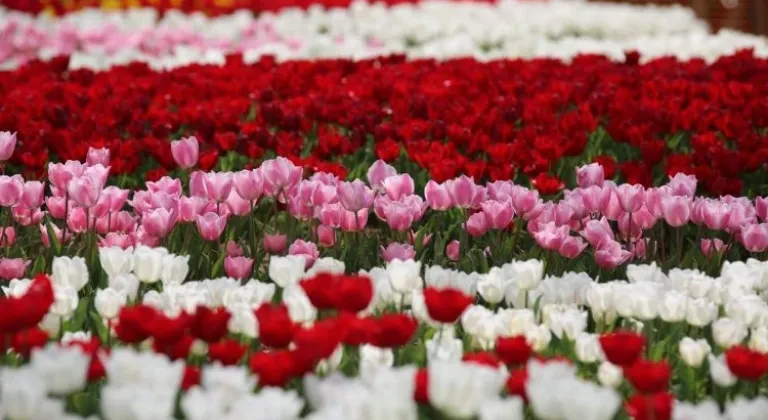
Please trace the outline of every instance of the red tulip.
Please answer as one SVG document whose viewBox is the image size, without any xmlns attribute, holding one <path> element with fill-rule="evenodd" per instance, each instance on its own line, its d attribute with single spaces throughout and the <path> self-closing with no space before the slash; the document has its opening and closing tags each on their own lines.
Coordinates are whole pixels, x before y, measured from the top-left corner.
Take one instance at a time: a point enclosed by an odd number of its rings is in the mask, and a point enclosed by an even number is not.
<svg viewBox="0 0 768 420">
<path fill-rule="evenodd" d="M 434 321 L 451 324 L 457 321 L 464 311 L 474 302 L 472 297 L 457 289 L 448 288 L 444 289 L 437 289 L 429 286 L 424 292 L 424 298 L 428 314 Z"/>
<path fill-rule="evenodd" d="M 637 333 L 622 331 L 605 334 L 600 337 L 600 343 L 604 353 L 608 361 L 616 365 L 625 367 L 631 365 L 640 358 L 645 344 L 645 338 Z"/>
<path fill-rule="evenodd" d="M 629 382 L 634 386 L 637 391 L 647 394 L 662 392 L 668 389 L 671 370 L 670 366 L 666 361 L 654 362 L 645 360 L 641 360 L 636 362 L 631 366 L 624 369 L 624 373 Z"/>
</svg>

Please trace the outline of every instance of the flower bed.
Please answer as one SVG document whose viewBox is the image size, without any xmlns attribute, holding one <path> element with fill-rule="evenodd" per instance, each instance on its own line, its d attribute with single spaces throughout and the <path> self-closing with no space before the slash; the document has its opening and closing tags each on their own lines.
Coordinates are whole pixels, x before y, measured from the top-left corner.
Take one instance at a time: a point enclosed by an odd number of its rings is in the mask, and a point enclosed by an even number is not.
<svg viewBox="0 0 768 420">
<path fill-rule="evenodd" d="M 638 50 L 647 58 L 671 55 L 683 58 L 700 57 L 710 61 L 743 48 L 753 48 L 759 56 L 768 56 L 768 46 L 763 38 L 732 32 L 709 35 L 705 26 L 689 9 L 610 5 L 601 3 L 569 2 L 534 3 L 508 1 L 495 4 L 472 2 L 430 2 L 386 8 L 381 4 L 354 3 L 349 9 L 311 9 L 307 12 L 291 9 L 274 14 L 268 13 L 256 17 L 245 11 L 210 19 L 197 15 L 170 13 L 159 19 L 156 10 L 144 9 L 115 13 L 87 10 L 61 18 L 33 17 L 18 13 L 0 13 L 0 22 L 5 21 L 0 47 L 0 61 L 6 69 L 35 58 L 48 59 L 56 55 L 74 54 L 73 66 L 100 69 L 139 60 L 161 68 L 221 60 L 224 53 L 241 52 L 250 57 L 272 54 L 284 59 L 327 57 L 362 58 L 401 52 L 413 58 L 475 57 L 484 60 L 514 57 L 552 57 L 568 59 L 585 52 L 604 54 L 621 61 L 626 50 Z"/>
<path fill-rule="evenodd" d="M 319 170 L 358 178 L 378 157 L 411 174 L 422 188 L 429 178 L 441 182 L 464 173 L 479 180 L 513 180 L 527 186 L 532 179 L 542 195 L 557 194 L 562 182 L 573 182 L 573 167 L 597 161 L 605 167 L 607 178 L 650 186 L 678 173 L 696 174 L 703 191 L 714 194 L 766 194 L 762 175 L 768 152 L 765 139 L 768 120 L 767 61 L 744 53 L 723 58 L 712 64 L 661 59 L 640 66 L 632 53 L 621 64 L 589 55 L 569 65 L 550 60 L 478 62 L 471 60 L 406 62 L 399 56 L 366 61 L 301 61 L 278 64 L 266 58 L 246 67 L 234 55 L 225 66 L 196 66 L 159 73 L 137 64 L 104 72 L 66 71 L 66 60 L 38 63 L 0 75 L 0 128 L 17 133 L 18 145 L 6 170 L 38 177 L 50 161 L 85 160 L 89 147 L 106 148 L 112 153 L 111 171 L 120 186 L 135 187 L 142 179 L 156 180 L 166 174 L 178 174 L 168 140 L 194 135 L 200 143 L 199 168 L 237 170 L 274 155 L 286 156 L 309 172 Z"/>
</svg>

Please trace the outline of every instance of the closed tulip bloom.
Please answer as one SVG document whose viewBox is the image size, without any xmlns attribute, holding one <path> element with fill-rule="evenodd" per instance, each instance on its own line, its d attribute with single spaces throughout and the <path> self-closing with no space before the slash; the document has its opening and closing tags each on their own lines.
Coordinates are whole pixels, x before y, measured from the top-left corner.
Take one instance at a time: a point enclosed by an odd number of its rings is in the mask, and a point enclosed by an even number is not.
<svg viewBox="0 0 768 420">
<path fill-rule="evenodd" d="M 482 212 L 486 215 L 486 219 L 490 228 L 497 229 L 506 229 L 510 224 L 514 216 L 514 210 L 511 201 L 504 201 L 504 202 L 493 200 L 489 200 L 481 203 Z"/>
<path fill-rule="evenodd" d="M 762 223 L 760 224 L 753 224 L 742 227 L 741 232 L 743 246 L 750 252 L 762 252 L 768 249 L 768 223 Z"/>
<path fill-rule="evenodd" d="M 233 177 L 233 182 L 234 188 L 239 196 L 244 200 L 251 202 L 256 201 L 262 194 L 264 184 L 260 169 L 254 169 L 252 170 L 243 170 L 235 173 Z"/>
<path fill-rule="evenodd" d="M 147 234 L 157 238 L 163 238 L 168 235 L 168 234 L 174 226 L 176 221 L 176 212 L 167 210 L 163 208 L 157 208 L 159 209 L 150 210 L 144 213 L 142 217 L 142 224 Z"/>
<path fill-rule="evenodd" d="M 700 367 L 704 360 L 711 352 L 711 348 L 706 339 L 701 339 L 695 340 L 689 337 L 684 337 L 679 344 L 679 351 L 681 358 L 686 365 L 697 368 Z"/>
<path fill-rule="evenodd" d="M 590 163 L 592 164 L 585 165 L 576 169 L 576 175 L 578 186 L 581 188 L 586 188 L 592 186 L 602 186 L 605 176 L 603 167 L 598 163 Z"/>
<path fill-rule="evenodd" d="M 710 353 L 707 357 L 709 362 L 710 374 L 713 382 L 720 387 L 729 388 L 736 384 L 738 379 L 731 371 L 725 361 L 725 354 L 720 354 L 718 357 Z"/>
<path fill-rule="evenodd" d="M 231 172 L 209 172 L 204 174 L 203 182 L 209 199 L 219 202 L 223 202 L 228 198 L 233 187 L 233 177 Z"/>
<path fill-rule="evenodd" d="M 0 278 L 7 280 L 24 278 L 24 274 L 31 261 L 26 261 L 22 258 L 0 258 Z"/>
<path fill-rule="evenodd" d="M 306 268 L 309 268 L 319 256 L 319 252 L 316 245 L 312 242 L 311 242 L 298 239 L 292 243 L 288 249 L 289 255 L 302 256 L 306 259 L 305 260 Z"/>
<path fill-rule="evenodd" d="M 11 246 L 14 244 L 16 237 L 16 229 L 12 226 L 0 226 L 0 247 Z"/>
<path fill-rule="evenodd" d="M 373 205 L 374 193 L 362 180 L 355 180 L 351 182 L 340 182 L 337 186 L 337 195 L 343 207 L 347 210 L 352 212 L 356 212 L 363 209 L 368 209 Z"/>
<path fill-rule="evenodd" d="M 726 349 L 742 343 L 747 336 L 748 330 L 746 326 L 740 322 L 727 318 L 720 318 L 712 323 L 712 336 L 715 343 L 722 348 Z"/>
<path fill-rule="evenodd" d="M 194 197 L 180 197 L 178 204 L 179 210 L 179 219 L 183 222 L 191 222 L 195 221 L 197 216 L 210 212 L 215 212 L 215 203 L 205 198 L 192 196 Z"/>
<path fill-rule="evenodd" d="M 580 255 L 587 246 L 588 244 L 579 237 L 571 236 L 567 236 L 563 241 L 559 248 L 558 247 L 558 252 L 561 256 L 572 259 Z"/>
<path fill-rule="evenodd" d="M 13 154 L 15 150 L 17 138 L 15 132 L 13 133 L 5 131 L 1 131 L 0 134 L 0 161 L 6 161 L 10 159 Z"/>
<path fill-rule="evenodd" d="M 241 256 L 234 257 L 229 256 L 224 259 L 224 266 L 227 276 L 237 279 L 245 279 L 250 277 L 254 261 L 253 259 Z"/>
<path fill-rule="evenodd" d="M 203 239 L 210 241 L 217 241 L 223 233 L 227 223 L 227 218 L 219 215 L 213 212 L 209 212 L 202 216 L 197 215 L 196 220 L 198 231 Z"/>
<path fill-rule="evenodd" d="M 448 258 L 453 261 L 458 261 L 460 258 L 460 242 L 456 240 L 453 240 L 447 244 L 446 248 L 445 253 Z"/>
<path fill-rule="evenodd" d="M 0 206 L 7 207 L 11 207 L 16 205 L 22 197 L 24 190 L 24 181 L 22 177 L 18 175 L 10 176 L 2 175 L 0 178 Z"/>
<path fill-rule="evenodd" d="M 428 205 L 434 210 L 440 211 L 450 209 L 453 205 L 453 201 L 446 185 L 444 184 L 439 184 L 433 180 L 429 180 L 425 188 L 424 195 Z"/>
<path fill-rule="evenodd" d="M 687 197 L 675 196 L 662 197 L 661 206 L 662 204 L 662 213 L 665 220 L 671 227 L 679 227 L 687 224 L 690 219 L 692 204 L 691 199 Z"/>
<path fill-rule="evenodd" d="M 28 209 L 32 209 L 40 207 L 44 200 L 44 183 L 37 181 L 26 181 L 23 186 L 23 191 L 19 201 L 21 205 Z"/>
<path fill-rule="evenodd" d="M 268 253 L 277 254 L 282 253 L 287 247 L 287 243 L 288 239 L 287 235 L 276 233 L 278 234 L 265 234 L 263 241 L 263 245 L 265 249 Z"/>
<path fill-rule="evenodd" d="M 626 212 L 635 212 L 640 209 L 644 202 L 645 191 L 642 185 L 622 184 L 617 187 L 615 191 L 618 198 L 619 206 L 620 204 L 622 210 Z"/>
<path fill-rule="evenodd" d="M 756 197 L 754 206 L 756 211 L 757 217 L 764 222 L 768 222 L 768 197 Z"/>
<path fill-rule="evenodd" d="M 465 228 L 468 234 L 474 237 L 483 236 L 490 228 L 489 222 L 487 217 L 484 212 L 479 212 L 470 216 L 467 221 Z"/>
<path fill-rule="evenodd" d="M 702 239 L 700 243 L 700 248 L 703 255 L 709 259 L 711 259 L 713 255 L 721 255 L 726 252 L 731 247 L 725 245 L 725 242 L 717 238 L 712 239 Z"/>
<path fill-rule="evenodd" d="M 102 318 L 110 320 L 116 318 L 121 308 L 126 305 L 127 299 L 127 295 L 125 291 L 120 291 L 110 288 L 97 290 L 94 300 L 94 305 L 98 313 Z"/>
<path fill-rule="evenodd" d="M 334 246 L 336 242 L 336 235 L 335 230 L 331 227 L 324 225 L 319 225 L 316 230 L 318 242 L 321 246 L 329 248 Z"/>
<path fill-rule="evenodd" d="M 382 160 L 378 159 L 368 170 L 367 177 L 370 186 L 377 192 L 385 192 L 383 181 L 388 178 L 397 174 L 396 169 Z"/>
<path fill-rule="evenodd" d="M 174 160 L 179 167 L 183 169 L 186 169 L 194 167 L 198 161 L 199 157 L 199 147 L 198 140 L 193 136 L 186 138 L 171 142 L 171 153 Z"/>
<path fill-rule="evenodd" d="M 613 269 L 627 262 L 632 255 L 631 251 L 624 250 L 619 243 L 613 240 L 611 240 L 602 242 L 594 254 L 596 263 L 602 268 L 607 269 Z"/>
<path fill-rule="evenodd" d="M 678 173 L 671 177 L 666 186 L 674 196 L 680 196 L 692 198 L 694 197 L 697 187 L 697 179 L 695 175 L 687 175 L 683 173 Z"/>
<path fill-rule="evenodd" d="M 414 247 L 408 244 L 395 243 L 391 243 L 385 248 L 380 246 L 380 251 L 382 259 L 387 262 L 397 259 L 403 261 L 415 258 L 416 254 Z"/>
<path fill-rule="evenodd" d="M 100 164 L 106 167 L 109 166 L 110 160 L 110 150 L 107 148 L 96 148 L 90 147 L 87 153 L 86 163 L 88 166 L 92 166 Z"/>
<path fill-rule="evenodd" d="M 404 197 L 409 196 L 414 194 L 415 187 L 413 178 L 408 174 L 399 174 L 388 177 L 382 181 L 382 185 L 388 197 L 392 200 L 399 200 Z"/>
<path fill-rule="evenodd" d="M 446 185 L 454 206 L 458 208 L 477 208 L 481 202 L 485 200 L 486 194 L 485 188 L 477 185 L 473 179 L 463 175 L 452 180 L 446 181 Z"/>
<path fill-rule="evenodd" d="M 569 230 L 568 226 L 558 226 L 553 222 L 548 222 L 538 231 L 533 234 L 534 238 L 539 246 L 547 250 L 558 250 L 569 235 Z"/>
<path fill-rule="evenodd" d="M 289 160 L 279 156 L 278 158 L 269 160 L 263 162 L 260 168 L 264 183 L 264 194 L 270 196 L 274 196 L 288 190 L 293 186 L 298 184 L 301 180 L 303 172 L 302 168 L 298 167 Z"/>
</svg>

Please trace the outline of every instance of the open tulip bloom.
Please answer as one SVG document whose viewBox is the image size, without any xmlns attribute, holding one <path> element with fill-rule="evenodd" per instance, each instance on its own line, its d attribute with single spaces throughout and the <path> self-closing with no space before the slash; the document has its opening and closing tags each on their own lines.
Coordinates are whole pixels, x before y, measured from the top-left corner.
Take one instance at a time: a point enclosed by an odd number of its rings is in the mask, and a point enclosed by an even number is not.
<svg viewBox="0 0 768 420">
<path fill-rule="evenodd" d="M 764 38 L 729 32 L 711 34 L 690 10 L 573 2 L 432 2 L 390 5 L 359 3 L 329 10 L 288 1 L 245 2 L 236 14 L 220 4 L 204 10 L 214 16 L 148 8 L 109 15 L 95 10 L 41 18 L 0 8 L 0 322 L 0 419 L 359 420 L 363 419 L 594 420 L 761 420 L 768 411 L 768 213 L 764 175 L 768 156 L 767 49 Z M 63 2 L 42 2 L 63 13 Z M 18 0 L 7 7 L 30 8 Z"/>
</svg>

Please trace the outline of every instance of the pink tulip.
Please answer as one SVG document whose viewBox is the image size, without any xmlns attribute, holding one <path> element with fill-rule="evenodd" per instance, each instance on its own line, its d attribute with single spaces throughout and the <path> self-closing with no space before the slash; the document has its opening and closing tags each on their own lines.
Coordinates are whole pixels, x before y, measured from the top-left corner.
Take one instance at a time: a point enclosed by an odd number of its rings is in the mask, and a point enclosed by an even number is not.
<svg viewBox="0 0 768 420">
<path fill-rule="evenodd" d="M 764 222 L 768 222 L 768 197 L 757 197 L 755 201 L 755 205 L 756 214 L 759 219 Z"/>
<path fill-rule="evenodd" d="M 68 191 L 70 199 L 74 201 L 77 205 L 87 209 L 95 205 L 97 202 L 101 193 L 101 186 L 90 177 L 83 176 L 72 179 L 68 186 Z"/>
<path fill-rule="evenodd" d="M 413 178 L 408 174 L 400 174 L 391 176 L 383 180 L 382 183 L 384 189 L 389 199 L 394 200 L 399 200 L 404 197 L 414 194 L 415 187 Z"/>
<path fill-rule="evenodd" d="M 593 247 L 599 247 L 602 242 L 614 241 L 614 233 L 607 219 L 603 217 L 599 220 L 591 220 L 587 222 L 581 234 Z"/>
<path fill-rule="evenodd" d="M 225 206 L 220 206 L 221 213 L 227 212 L 239 216 L 244 216 L 250 213 L 251 209 L 250 202 L 244 200 L 233 188 L 230 192 L 228 198 L 224 202 Z"/>
<path fill-rule="evenodd" d="M 314 243 L 298 239 L 289 246 L 288 253 L 291 255 L 299 255 L 305 257 L 306 265 L 307 268 L 311 267 L 316 259 L 319 257 L 319 252 L 316 245 Z"/>
<path fill-rule="evenodd" d="M 756 218 L 754 214 L 750 214 L 750 210 L 754 213 L 754 208 L 750 209 L 741 202 L 733 202 L 729 204 L 730 206 L 730 213 L 728 221 L 727 229 L 732 232 L 739 232 L 743 226 L 756 223 Z M 750 202 L 747 206 L 751 206 Z"/>
<path fill-rule="evenodd" d="M 601 212 L 606 218 L 613 221 L 618 220 L 627 213 L 621 205 L 618 196 L 616 187 L 606 187 L 610 181 L 606 181 L 604 188 L 608 188 L 611 194 L 606 194 L 602 197 L 606 200 L 602 202 Z"/>
<path fill-rule="evenodd" d="M 642 238 L 642 239 L 632 242 L 630 246 L 629 250 L 632 254 L 632 258 L 637 259 L 641 259 L 645 258 L 648 246 L 648 238 Z"/>
<path fill-rule="evenodd" d="M 377 160 L 369 169 L 367 173 L 367 178 L 370 186 L 377 192 L 386 192 L 382 182 L 387 178 L 398 174 L 395 168 L 387 164 L 382 160 Z"/>
<path fill-rule="evenodd" d="M 177 198 L 182 195 L 182 185 L 180 179 L 165 176 L 154 182 L 148 181 L 146 183 L 146 187 L 149 192 L 154 193 L 162 193 L 173 196 Z"/>
<path fill-rule="evenodd" d="M 332 204 L 339 203 L 339 197 L 337 191 L 337 186 L 333 185 L 323 184 L 316 181 L 311 181 L 314 185 L 311 193 L 309 196 L 309 200 L 312 206 L 318 207 L 327 204 Z"/>
<path fill-rule="evenodd" d="M 11 133 L 3 130 L 0 134 L 0 161 L 6 161 L 10 159 L 14 152 L 16 145 L 17 138 L 16 137 L 16 133 Z"/>
<path fill-rule="evenodd" d="M 632 257 L 632 252 L 623 249 L 619 243 L 613 240 L 608 240 L 600 243 L 594 254 L 595 260 L 598 266 L 604 269 L 613 269 L 623 264 Z"/>
<path fill-rule="evenodd" d="M 109 230 L 116 232 L 129 233 L 135 230 L 138 220 L 138 216 L 133 216 L 130 212 L 126 211 L 121 211 L 114 213 L 111 217 L 111 229 Z"/>
<path fill-rule="evenodd" d="M 23 226 L 29 226 L 33 224 L 38 224 L 45 214 L 40 208 L 28 209 L 21 206 L 16 206 L 11 209 L 12 216 L 15 221 Z"/>
<path fill-rule="evenodd" d="M 109 170 L 111 169 L 100 164 L 97 164 L 92 166 L 86 166 L 83 171 L 82 177 L 86 177 L 91 179 L 93 183 L 100 191 L 104 189 L 107 180 L 109 176 Z"/>
<path fill-rule="evenodd" d="M 539 246 L 547 250 L 558 250 L 569 235 L 569 230 L 568 226 L 558 226 L 553 222 L 549 222 L 540 227 L 540 228 L 537 232 L 533 234 L 534 238 Z"/>
<path fill-rule="evenodd" d="M 559 202 L 559 207 L 567 207 L 572 211 L 572 215 L 569 218 L 573 220 L 580 220 L 588 216 L 590 212 L 586 209 L 582 195 L 582 190 L 579 189 L 571 191 L 565 191 L 564 199 Z"/>
<path fill-rule="evenodd" d="M 106 167 L 109 166 L 110 160 L 110 150 L 107 148 L 96 148 L 90 147 L 87 153 L 86 165 L 91 166 L 95 165 L 100 164 Z"/>
<path fill-rule="evenodd" d="M 390 228 L 400 232 L 405 232 L 410 229 L 414 221 L 414 215 L 410 207 L 398 201 L 391 201 L 382 210 L 386 222 Z"/>
<path fill-rule="evenodd" d="M 134 245 L 131 238 L 129 235 L 123 233 L 109 232 L 104 237 L 99 240 L 99 247 L 107 248 L 112 247 L 118 247 L 122 249 L 126 249 Z"/>
<path fill-rule="evenodd" d="M 687 224 L 690 219 L 692 204 L 691 198 L 684 196 L 668 196 L 662 198 L 662 212 L 665 220 L 671 227 L 679 227 Z"/>
<path fill-rule="evenodd" d="M 52 230 L 55 237 L 59 244 L 62 244 L 69 241 L 72 237 L 71 231 L 67 232 L 66 236 L 63 235 L 63 231 L 53 224 L 51 224 Z M 50 247 L 50 239 L 48 233 L 47 227 L 41 224 L 39 227 L 41 235 L 41 241 L 44 247 Z"/>
<path fill-rule="evenodd" d="M 336 242 L 336 236 L 335 232 L 333 228 L 325 225 L 319 225 L 316 230 L 318 241 L 321 246 L 329 248 L 334 246 Z"/>
<path fill-rule="evenodd" d="M 22 258 L 0 258 L 0 278 L 5 280 L 20 279 L 24 277 L 24 274 L 31 261 L 26 261 Z"/>
<path fill-rule="evenodd" d="M 622 184 L 616 188 L 616 195 L 617 195 L 619 204 L 624 212 L 637 212 L 644 203 L 645 191 L 642 185 Z"/>
<path fill-rule="evenodd" d="M 16 232 L 14 226 L 2 226 L 0 229 L 0 247 L 8 247 L 12 246 L 15 242 L 16 236 Z"/>
<path fill-rule="evenodd" d="M 416 252 L 413 246 L 407 244 L 395 243 L 391 243 L 385 248 L 380 245 L 380 255 L 384 261 L 389 262 L 395 259 L 403 261 L 409 260 L 415 258 Z"/>
<path fill-rule="evenodd" d="M 446 247 L 445 253 L 448 258 L 453 261 L 459 261 L 460 257 L 460 242 L 456 240 L 451 240 Z"/>
<path fill-rule="evenodd" d="M 85 169 L 85 165 L 76 161 L 68 161 L 65 163 L 49 163 L 48 168 L 48 179 L 55 188 L 67 192 L 67 186 L 73 178 L 81 176 Z"/>
<path fill-rule="evenodd" d="M 768 249 L 768 223 L 764 223 L 760 224 L 752 224 L 742 227 L 741 232 L 741 241 L 746 249 L 751 252 L 762 252 Z"/>
<path fill-rule="evenodd" d="M 233 180 L 234 188 L 241 198 L 247 202 L 252 202 L 257 200 L 262 196 L 264 184 L 260 169 L 254 169 L 252 170 L 244 170 L 234 173 Z"/>
<path fill-rule="evenodd" d="M 558 249 L 558 253 L 562 256 L 571 259 L 575 258 L 580 255 L 582 251 L 586 248 L 588 244 L 579 237 L 566 236 Z"/>
<path fill-rule="evenodd" d="M 581 219 L 576 217 L 574 209 L 569 205 L 565 202 L 562 201 L 552 206 L 551 210 L 554 221 L 557 226 L 570 225 L 570 221 Z"/>
<path fill-rule="evenodd" d="M 59 219 L 63 219 L 68 211 L 64 208 L 68 201 L 63 197 L 49 196 L 45 198 L 46 207 L 50 215 L 54 218 Z M 74 206 L 75 208 L 75 203 L 69 200 L 68 205 L 70 211 Z"/>
<path fill-rule="evenodd" d="M 513 194 L 514 184 L 510 181 L 494 181 L 486 184 L 487 193 L 489 199 L 500 201 L 505 201 L 511 199 Z"/>
<path fill-rule="evenodd" d="M 253 259 L 241 256 L 235 257 L 227 256 L 224 261 L 224 266 L 227 276 L 236 279 L 245 279 L 250 277 L 254 263 Z"/>
<path fill-rule="evenodd" d="M 363 230 L 367 225 L 369 213 L 369 209 L 365 208 L 355 212 L 342 209 L 341 213 L 340 228 L 346 232 L 358 232 Z"/>
<path fill-rule="evenodd" d="M 474 237 L 483 236 L 490 228 L 488 220 L 484 212 L 479 212 L 470 216 L 467 221 L 465 228 L 468 234 Z"/>
<path fill-rule="evenodd" d="M 198 231 L 204 240 L 213 241 L 217 241 L 225 230 L 227 222 L 227 218 L 219 215 L 213 212 L 209 212 L 202 216 L 196 216 L 196 222 L 198 229 Z"/>
<path fill-rule="evenodd" d="M 453 201 L 446 185 L 444 184 L 439 184 L 432 180 L 429 180 L 425 188 L 425 198 L 427 203 L 432 209 L 437 211 L 446 210 L 453 207 Z"/>
<path fill-rule="evenodd" d="M 578 186 L 581 188 L 586 188 L 592 186 L 602 187 L 605 178 L 603 166 L 598 163 L 590 163 L 592 164 L 585 165 L 576 169 L 576 174 Z"/>
<path fill-rule="evenodd" d="M 18 175 L 10 176 L 2 175 L 0 178 L 0 206 L 7 207 L 11 207 L 17 204 L 22 197 L 24 190 L 24 181 L 22 177 Z"/>
<path fill-rule="evenodd" d="M 225 248 L 226 254 L 226 255 L 230 257 L 239 257 L 244 255 L 243 249 L 239 246 L 237 242 L 231 240 L 227 241 Z"/>
<path fill-rule="evenodd" d="M 263 162 L 260 168 L 264 184 L 264 195 L 273 196 L 279 195 L 278 198 L 281 202 L 286 200 L 281 193 L 289 190 L 300 182 L 303 172 L 302 168 L 295 165 L 289 160 L 279 156 L 278 158 L 269 160 Z"/>
<path fill-rule="evenodd" d="M 593 213 L 600 212 L 607 204 L 610 200 L 613 193 L 613 189 L 609 187 L 602 187 L 593 185 L 580 190 L 580 195 L 586 211 L 589 213 Z"/>
<path fill-rule="evenodd" d="M 281 234 L 265 234 L 263 241 L 263 245 L 266 251 L 271 254 L 278 254 L 283 252 L 286 248 L 288 239 L 287 235 Z"/>
<path fill-rule="evenodd" d="M 704 203 L 701 210 L 702 212 L 704 224 L 710 229 L 715 230 L 721 230 L 728 226 L 731 215 L 731 206 L 716 200 L 709 200 Z"/>
<path fill-rule="evenodd" d="M 215 212 L 216 208 L 215 203 L 210 201 L 206 198 L 196 197 L 187 197 L 181 196 L 178 203 L 179 211 L 179 219 L 183 222 L 191 222 L 195 221 L 197 216 L 210 212 Z"/>
<path fill-rule="evenodd" d="M 76 207 L 68 214 L 66 222 L 68 228 L 74 233 L 81 233 L 87 231 L 90 227 L 90 222 L 88 219 L 86 210 L 80 207 Z"/>
<path fill-rule="evenodd" d="M 340 182 L 337 187 L 337 192 L 338 198 L 344 208 L 352 212 L 356 212 L 363 209 L 368 209 L 373 205 L 374 193 L 365 183 L 359 180 L 355 180 L 351 182 Z"/>
<path fill-rule="evenodd" d="M 170 211 L 163 208 L 158 208 L 145 212 L 142 216 L 142 225 L 146 232 L 148 234 L 157 238 L 163 238 L 167 236 L 176 223 L 177 213 L 172 210 Z"/>
<path fill-rule="evenodd" d="M 205 184 L 205 172 L 199 171 L 195 171 L 190 174 L 189 186 L 190 190 L 190 195 L 194 197 L 208 198 L 208 193 Z"/>
<path fill-rule="evenodd" d="M 486 192 L 484 188 L 477 185 L 472 178 L 463 175 L 459 177 L 445 182 L 446 187 L 451 197 L 452 202 L 455 207 L 462 208 L 478 208 L 483 201 L 485 200 Z"/>
<path fill-rule="evenodd" d="M 44 183 L 37 181 L 28 181 L 23 184 L 23 192 L 20 198 L 19 204 L 28 209 L 32 209 L 40 207 L 44 201 Z"/>
<path fill-rule="evenodd" d="M 658 188 L 650 188 L 646 189 L 645 194 L 645 205 L 648 210 L 654 217 L 658 218 L 662 218 L 663 214 L 662 199 L 665 197 L 671 196 L 670 190 L 667 186 L 663 186 Z"/>
<path fill-rule="evenodd" d="M 703 255 L 710 260 L 713 254 L 721 255 L 725 253 L 730 249 L 730 245 L 726 247 L 724 242 L 717 238 L 712 239 L 702 239 L 700 243 L 700 248 Z"/>
<path fill-rule="evenodd" d="M 171 153 L 174 160 L 179 167 L 183 169 L 188 169 L 194 167 L 198 161 L 199 157 L 199 145 L 197 140 L 194 136 L 171 142 Z"/>
<path fill-rule="evenodd" d="M 515 214 L 523 217 L 527 220 L 535 216 L 536 209 L 542 204 L 542 200 L 540 199 L 538 191 L 529 189 L 518 185 L 512 185 L 510 188 L 510 193 L 513 207 Z"/>
<path fill-rule="evenodd" d="M 670 177 L 670 181 L 666 185 L 670 190 L 671 195 L 682 196 L 690 198 L 694 198 L 697 187 L 697 180 L 695 175 L 688 175 L 681 173 L 677 173 L 674 177 Z"/>
<path fill-rule="evenodd" d="M 208 195 L 208 199 L 218 202 L 224 202 L 229 196 L 233 188 L 233 180 L 232 173 L 228 172 L 209 172 L 204 174 L 203 182 Z"/>
<path fill-rule="evenodd" d="M 501 202 L 494 200 L 486 200 L 481 205 L 482 211 L 485 215 L 489 229 L 506 229 L 512 221 L 514 216 L 514 210 L 510 201 Z"/>
<path fill-rule="evenodd" d="M 121 189 L 115 186 L 109 186 L 103 189 L 96 204 L 91 208 L 91 212 L 97 217 L 101 217 L 109 213 L 117 212 L 123 208 L 127 200 L 130 191 L 126 189 Z"/>
<path fill-rule="evenodd" d="M 135 231 L 129 234 L 132 242 L 136 245 L 143 245 L 149 247 L 157 247 L 160 242 L 160 238 L 154 236 L 147 233 L 143 226 L 139 226 Z"/>
</svg>

